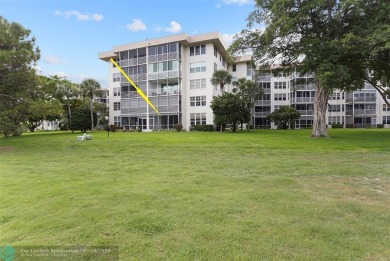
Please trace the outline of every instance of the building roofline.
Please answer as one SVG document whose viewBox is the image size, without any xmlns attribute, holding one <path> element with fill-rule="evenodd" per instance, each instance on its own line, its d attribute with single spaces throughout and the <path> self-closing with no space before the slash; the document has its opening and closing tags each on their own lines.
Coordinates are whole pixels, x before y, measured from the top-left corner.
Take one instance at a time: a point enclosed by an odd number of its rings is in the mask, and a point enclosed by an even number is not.
<svg viewBox="0 0 390 261">
<path fill-rule="evenodd" d="M 198 44 L 209 43 L 213 43 L 217 48 L 220 53 L 225 58 L 227 58 L 227 51 L 226 44 L 219 33 L 220 32 L 212 32 L 190 36 L 184 33 L 151 39 L 120 45 L 114 46 L 112 50 L 99 53 L 98 56 L 100 60 L 108 61 L 112 58 L 118 58 L 118 54 L 122 51 L 140 48 L 162 44 L 172 42 L 180 42 L 184 46 L 192 46 Z"/>
</svg>

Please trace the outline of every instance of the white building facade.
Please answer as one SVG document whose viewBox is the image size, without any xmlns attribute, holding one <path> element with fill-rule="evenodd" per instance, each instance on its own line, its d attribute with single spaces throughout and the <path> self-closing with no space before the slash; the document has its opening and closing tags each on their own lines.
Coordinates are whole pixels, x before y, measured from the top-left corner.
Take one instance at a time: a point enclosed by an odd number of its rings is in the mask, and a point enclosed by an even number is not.
<svg viewBox="0 0 390 261">
<path fill-rule="evenodd" d="M 228 69 L 226 46 L 218 32 L 191 36 L 182 34 L 118 46 L 114 47 L 112 51 L 100 53 L 98 57 L 108 63 L 109 79 L 109 106 L 110 124 L 115 124 L 123 128 L 134 128 L 138 127 L 145 131 L 174 128 L 175 124 L 181 123 L 185 129 L 198 124 L 213 124 L 213 115 L 210 105 L 213 97 L 220 94 L 219 87 L 212 86 L 210 80 L 215 70 Z M 121 74 L 117 68 L 109 61 L 112 57 L 144 93 L 157 109 L 160 115 L 151 108 Z M 231 86 L 227 86 L 225 90 L 232 90 Z"/>
</svg>

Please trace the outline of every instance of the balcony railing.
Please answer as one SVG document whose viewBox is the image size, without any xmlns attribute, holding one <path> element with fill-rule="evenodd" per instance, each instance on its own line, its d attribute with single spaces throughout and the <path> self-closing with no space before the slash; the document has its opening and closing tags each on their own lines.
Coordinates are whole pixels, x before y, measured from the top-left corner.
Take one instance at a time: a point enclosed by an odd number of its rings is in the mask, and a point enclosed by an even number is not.
<svg viewBox="0 0 390 261">
<path fill-rule="evenodd" d="M 292 98 L 291 101 L 292 104 L 303 103 L 314 103 L 314 97 L 294 97 L 296 98 Z"/>
<path fill-rule="evenodd" d="M 301 115 L 314 115 L 314 110 L 297 110 L 300 114 L 301 112 Z"/>
<path fill-rule="evenodd" d="M 374 115 L 376 114 L 376 110 L 371 110 L 373 109 L 369 110 L 360 109 L 357 109 L 353 110 L 346 110 L 346 115 Z"/>
<path fill-rule="evenodd" d="M 148 62 L 150 63 L 162 61 L 173 60 L 178 60 L 180 56 L 179 52 L 173 52 L 169 53 L 156 55 L 149 55 L 148 58 Z"/>
<path fill-rule="evenodd" d="M 271 92 L 271 88 L 264 88 L 262 89 L 264 93 L 265 94 L 270 94 Z"/>
<path fill-rule="evenodd" d="M 181 77 L 181 72 L 179 71 L 171 71 L 167 72 L 151 73 L 148 74 L 148 76 L 149 80 L 166 79 L 170 78 L 174 78 Z"/>
<path fill-rule="evenodd" d="M 376 100 L 376 97 L 372 97 L 370 96 L 368 97 L 362 97 L 356 98 L 355 96 L 354 101 L 355 102 L 372 102 L 370 103 L 374 102 L 375 104 Z"/>
<path fill-rule="evenodd" d="M 145 73 L 143 74 L 129 75 L 130 79 L 135 82 L 140 81 L 146 81 L 147 77 L 147 74 Z M 126 78 L 123 76 L 120 77 L 122 84 L 123 82 L 127 83 L 128 82 Z"/>
<path fill-rule="evenodd" d="M 269 115 L 270 114 L 272 113 L 269 111 L 265 112 L 254 112 L 253 116 L 256 117 L 265 117 Z"/>
<path fill-rule="evenodd" d="M 299 84 L 301 85 L 296 85 L 292 86 L 292 88 L 291 89 L 295 91 L 300 90 L 313 90 L 315 89 L 315 85 L 313 84 Z"/>
<path fill-rule="evenodd" d="M 269 100 L 256 100 L 255 103 L 255 105 L 261 106 L 262 105 L 271 105 L 271 101 Z"/>
</svg>

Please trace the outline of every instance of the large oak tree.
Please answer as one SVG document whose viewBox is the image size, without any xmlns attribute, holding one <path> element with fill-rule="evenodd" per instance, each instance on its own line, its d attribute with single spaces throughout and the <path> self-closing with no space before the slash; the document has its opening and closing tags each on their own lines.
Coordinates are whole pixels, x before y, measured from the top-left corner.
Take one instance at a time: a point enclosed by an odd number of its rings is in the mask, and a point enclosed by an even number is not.
<svg viewBox="0 0 390 261">
<path fill-rule="evenodd" d="M 390 77 L 390 58 L 389 54 L 390 46 L 390 6 L 387 0 L 255 0 L 255 9 L 248 17 L 248 29 L 243 30 L 233 43 L 230 49 L 230 53 L 237 54 L 250 50 L 253 54 L 253 58 L 263 69 L 271 69 L 277 65 L 279 69 L 290 69 L 294 67 L 302 74 L 310 72 L 315 74 L 316 88 L 314 111 L 314 117 L 312 137 L 328 136 L 326 128 L 326 112 L 329 95 L 336 89 L 347 91 L 357 90 L 363 86 L 365 81 L 370 82 L 379 92 L 383 96 L 388 91 L 385 87 Z M 256 25 L 265 25 L 265 29 L 250 29 Z"/>
</svg>

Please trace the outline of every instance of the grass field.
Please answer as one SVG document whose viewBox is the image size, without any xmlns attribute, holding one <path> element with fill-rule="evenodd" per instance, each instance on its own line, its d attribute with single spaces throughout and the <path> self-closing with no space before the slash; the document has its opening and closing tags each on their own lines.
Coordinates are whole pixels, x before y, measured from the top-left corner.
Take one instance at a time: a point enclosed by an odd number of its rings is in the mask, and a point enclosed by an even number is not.
<svg viewBox="0 0 390 261">
<path fill-rule="evenodd" d="M 18 138 L 0 138 L 0 244 L 16 246 L 118 246 L 120 260 L 390 260 L 390 129 L 342 129 L 330 131 L 331 139 L 311 139 L 309 130 L 279 131 L 267 130 L 233 133 L 186 132 L 178 133 L 111 133 L 109 139 L 106 132 L 95 132 L 91 141 L 76 142 L 76 133 L 48 133 L 26 134 Z"/>
</svg>

